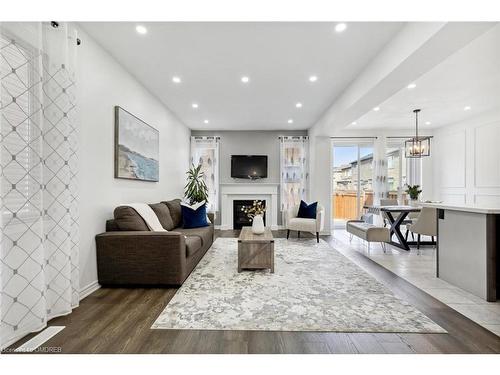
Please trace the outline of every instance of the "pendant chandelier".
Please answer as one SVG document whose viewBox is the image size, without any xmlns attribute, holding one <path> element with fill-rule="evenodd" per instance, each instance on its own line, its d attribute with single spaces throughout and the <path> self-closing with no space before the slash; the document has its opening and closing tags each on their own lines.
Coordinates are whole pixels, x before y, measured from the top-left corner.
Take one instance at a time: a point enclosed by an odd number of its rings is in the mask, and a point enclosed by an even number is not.
<svg viewBox="0 0 500 375">
<path fill-rule="evenodd" d="M 422 158 L 420 157 L 430 156 L 430 137 L 423 137 L 418 135 L 418 114 L 420 111 L 420 109 L 415 109 L 414 111 L 416 120 L 415 125 L 415 137 L 405 141 L 405 157 L 408 158 Z"/>
</svg>

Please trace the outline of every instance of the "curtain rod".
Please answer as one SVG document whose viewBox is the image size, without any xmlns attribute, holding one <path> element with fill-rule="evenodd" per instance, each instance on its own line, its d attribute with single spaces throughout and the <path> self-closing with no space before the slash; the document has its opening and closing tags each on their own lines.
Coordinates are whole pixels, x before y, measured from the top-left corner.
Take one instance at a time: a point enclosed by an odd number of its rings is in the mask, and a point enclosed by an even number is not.
<svg viewBox="0 0 500 375">
<path fill-rule="evenodd" d="M 50 23 L 53 28 L 58 28 L 59 26 L 59 22 L 55 21 L 51 21 Z M 76 38 L 76 43 L 78 46 L 81 45 L 81 40 L 80 38 Z"/>
<path fill-rule="evenodd" d="M 409 139 L 413 136 L 387 136 L 389 137 L 385 137 L 388 139 Z M 433 136 L 420 136 L 419 134 L 419 139 L 420 137 L 433 138 Z"/>
<path fill-rule="evenodd" d="M 364 136 L 358 137 L 353 137 L 341 136 L 339 137 L 330 137 L 330 139 L 375 139 L 379 138 L 377 136 L 369 137 L 362 137 Z"/>
</svg>

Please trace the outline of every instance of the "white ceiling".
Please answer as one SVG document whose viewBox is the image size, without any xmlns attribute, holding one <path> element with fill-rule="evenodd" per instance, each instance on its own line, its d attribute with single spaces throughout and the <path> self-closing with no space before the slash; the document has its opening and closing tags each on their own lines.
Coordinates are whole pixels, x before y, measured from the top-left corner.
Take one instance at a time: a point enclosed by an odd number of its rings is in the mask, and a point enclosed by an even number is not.
<svg viewBox="0 0 500 375">
<path fill-rule="evenodd" d="M 347 125 L 347 129 L 355 130 L 360 129 L 396 129 L 413 128 L 416 124 L 413 109 L 420 108 L 419 125 L 424 130 L 443 126 L 461 121 L 476 116 L 481 113 L 500 107 L 500 25 L 497 25 L 448 58 L 414 82 L 417 86 L 413 90 L 405 87 L 384 102 L 379 104 L 380 110 L 376 112 L 371 110 L 356 120 L 356 124 Z M 465 106 L 470 106 L 471 110 L 463 111 Z M 430 126 L 425 122 L 431 122 Z"/>
<path fill-rule="evenodd" d="M 334 29 L 335 23 L 278 22 L 266 23 L 141 23 L 149 29 L 147 35 L 139 35 L 135 30 L 136 23 L 121 22 L 87 23 L 80 24 L 88 33 L 134 75 L 188 126 L 193 129 L 276 130 L 309 128 L 394 35 L 401 29 L 404 23 L 348 23 L 344 33 L 336 33 Z M 179 84 L 173 84 L 172 76 L 179 76 L 183 81 Z M 243 75 L 250 78 L 249 84 L 243 84 L 240 80 Z M 312 84 L 308 79 L 312 75 L 316 75 L 319 79 Z M 301 110 L 294 107 L 297 102 L 303 103 Z M 195 102 L 200 106 L 195 110 L 190 105 Z M 286 122 L 291 118 L 295 121 L 292 125 Z M 202 123 L 207 118 L 210 124 Z"/>
</svg>

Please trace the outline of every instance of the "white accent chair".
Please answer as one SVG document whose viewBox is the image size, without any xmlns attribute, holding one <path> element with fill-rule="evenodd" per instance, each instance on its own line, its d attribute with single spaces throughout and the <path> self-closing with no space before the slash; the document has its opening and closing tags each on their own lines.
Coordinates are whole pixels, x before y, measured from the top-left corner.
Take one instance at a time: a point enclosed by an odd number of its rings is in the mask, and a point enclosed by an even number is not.
<svg viewBox="0 0 500 375">
<path fill-rule="evenodd" d="M 437 209 L 430 207 L 423 207 L 417 219 L 412 224 L 408 226 L 409 231 L 417 234 L 417 246 L 418 254 L 420 254 L 420 243 L 421 235 L 431 236 L 434 243 L 434 237 L 437 236 Z"/>
<path fill-rule="evenodd" d="M 323 230 L 324 226 L 324 207 L 318 204 L 317 207 L 316 219 L 301 218 L 297 217 L 299 206 L 299 204 L 289 209 L 286 214 L 286 221 L 285 225 L 287 230 L 287 239 L 289 238 L 290 230 L 298 231 L 298 238 L 300 238 L 300 232 L 302 231 L 311 233 L 316 235 L 317 242 L 319 243 L 319 233 Z"/>
</svg>

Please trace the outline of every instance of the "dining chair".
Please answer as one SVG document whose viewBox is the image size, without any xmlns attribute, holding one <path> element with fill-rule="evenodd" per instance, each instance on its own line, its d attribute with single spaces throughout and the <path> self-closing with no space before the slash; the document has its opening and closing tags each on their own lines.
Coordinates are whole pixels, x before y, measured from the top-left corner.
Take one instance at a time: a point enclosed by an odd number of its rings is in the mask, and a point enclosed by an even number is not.
<svg viewBox="0 0 500 375">
<path fill-rule="evenodd" d="M 437 209 L 430 207 L 423 207 L 418 217 L 415 222 L 408 226 L 408 229 L 412 232 L 417 234 L 417 246 L 418 254 L 420 254 L 420 243 L 421 235 L 431 236 L 433 243 L 434 241 L 434 237 L 437 236 Z"/>
</svg>

